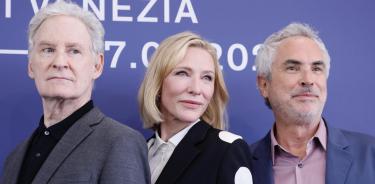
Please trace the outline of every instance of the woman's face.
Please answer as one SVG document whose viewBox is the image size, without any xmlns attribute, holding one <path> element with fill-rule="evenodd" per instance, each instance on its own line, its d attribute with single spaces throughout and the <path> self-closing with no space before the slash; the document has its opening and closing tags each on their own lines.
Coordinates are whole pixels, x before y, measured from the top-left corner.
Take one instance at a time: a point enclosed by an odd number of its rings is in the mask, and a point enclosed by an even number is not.
<svg viewBox="0 0 375 184">
<path fill-rule="evenodd" d="M 162 85 L 161 100 L 161 111 L 163 115 L 163 119 L 166 121 L 175 121 L 175 120 L 188 123 L 192 123 L 202 116 L 202 114 L 206 111 L 207 107 L 210 102 L 214 92 L 215 72 L 214 62 L 210 54 L 204 49 L 196 47 L 189 47 L 184 57 L 168 75 L 164 80 Z"/>
</svg>

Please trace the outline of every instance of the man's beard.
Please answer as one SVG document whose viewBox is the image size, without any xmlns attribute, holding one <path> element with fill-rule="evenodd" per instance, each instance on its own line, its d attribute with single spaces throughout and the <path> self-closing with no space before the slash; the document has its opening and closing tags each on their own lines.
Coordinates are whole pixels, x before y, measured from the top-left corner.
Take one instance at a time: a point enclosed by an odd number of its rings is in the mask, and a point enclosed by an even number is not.
<svg viewBox="0 0 375 184">
<path fill-rule="evenodd" d="M 321 104 L 310 104 L 314 106 L 314 108 L 309 111 L 305 111 L 305 112 L 298 109 L 298 107 L 297 107 L 285 102 L 281 102 L 277 101 L 277 102 L 271 102 L 272 110 L 275 112 L 273 113 L 278 112 L 281 117 L 288 122 L 299 125 L 306 125 L 314 123 L 320 119 L 321 117 L 323 107 L 320 107 Z M 313 94 L 317 96 L 317 92 L 308 87 L 306 88 L 301 88 L 292 92 L 291 91 L 292 97 L 293 96 L 304 93 L 308 93 Z M 321 101 L 315 101 L 313 102 L 299 102 L 302 103 L 318 103 Z"/>
</svg>

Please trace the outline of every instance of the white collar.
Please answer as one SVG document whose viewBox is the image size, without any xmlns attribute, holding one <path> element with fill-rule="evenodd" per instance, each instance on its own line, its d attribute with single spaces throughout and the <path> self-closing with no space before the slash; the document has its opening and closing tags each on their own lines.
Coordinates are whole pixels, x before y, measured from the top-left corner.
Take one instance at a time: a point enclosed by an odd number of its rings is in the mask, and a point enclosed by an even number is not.
<svg viewBox="0 0 375 184">
<path fill-rule="evenodd" d="M 168 142 L 172 143 L 175 146 L 177 146 L 185 136 L 188 132 L 194 125 L 200 121 L 200 119 L 199 119 L 192 123 L 188 126 L 181 130 L 170 138 L 167 142 Z M 158 133 L 158 131 L 155 131 L 155 139 L 153 144 L 157 144 L 155 146 L 159 147 L 160 144 L 166 143 L 165 141 L 161 139 Z"/>
</svg>

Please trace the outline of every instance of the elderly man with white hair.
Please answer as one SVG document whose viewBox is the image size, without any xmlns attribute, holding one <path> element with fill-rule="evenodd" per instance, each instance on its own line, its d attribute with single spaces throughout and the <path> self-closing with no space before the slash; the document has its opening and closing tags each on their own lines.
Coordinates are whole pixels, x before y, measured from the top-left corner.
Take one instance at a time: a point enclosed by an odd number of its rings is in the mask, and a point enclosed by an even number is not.
<svg viewBox="0 0 375 184">
<path fill-rule="evenodd" d="M 90 12 L 84 10 L 77 5 L 70 2 L 58 1 L 40 10 L 31 20 L 29 26 L 29 52 L 28 75 L 35 81 L 36 87 L 41 97 L 43 106 L 43 115 L 40 120 L 38 127 L 31 136 L 17 147 L 6 160 L 1 184 L 15 184 L 74 183 L 98 183 L 117 184 L 128 183 L 146 184 L 150 182 L 149 168 L 147 158 L 147 148 L 146 143 L 142 135 L 134 130 L 105 116 L 99 109 L 95 107 L 91 98 L 94 82 L 102 74 L 104 59 L 104 30 L 98 19 Z"/>
</svg>

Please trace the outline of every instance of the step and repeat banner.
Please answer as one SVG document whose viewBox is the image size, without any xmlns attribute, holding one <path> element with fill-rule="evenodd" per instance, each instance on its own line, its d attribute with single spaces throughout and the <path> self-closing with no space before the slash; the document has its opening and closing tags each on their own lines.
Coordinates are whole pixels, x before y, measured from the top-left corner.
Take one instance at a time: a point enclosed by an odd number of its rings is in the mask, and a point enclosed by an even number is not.
<svg viewBox="0 0 375 184">
<path fill-rule="evenodd" d="M 106 30 L 105 43 L 105 66 L 103 75 L 96 82 L 93 97 L 95 105 L 111 117 L 143 133 L 146 138 L 151 135 L 152 131 L 143 129 L 137 106 L 137 92 L 148 64 L 149 58 L 163 39 L 178 32 L 189 30 L 197 33 L 212 42 L 217 49 L 230 95 L 230 102 L 228 108 L 230 131 L 242 135 L 247 142 L 251 143 L 264 136 L 271 127 L 274 121 L 272 113 L 264 104 L 255 84 L 254 60 L 258 44 L 263 42 L 267 36 L 292 22 L 306 22 L 319 31 L 331 55 L 331 69 L 328 81 L 328 98 L 324 114 L 329 124 L 342 128 L 375 135 L 375 99 L 374 95 L 375 87 L 375 0 L 346 1 L 334 0 L 329 1 L 321 0 L 310 1 L 304 0 L 146 0 L 77 0 L 76 3 L 86 9 L 92 10 L 102 22 Z M 49 0 L 0 0 L 0 160 L 1 166 L 7 154 L 19 143 L 34 131 L 42 114 L 41 100 L 37 92 L 33 81 L 27 76 L 27 26 L 30 19 L 41 7 L 47 4 Z"/>
</svg>

